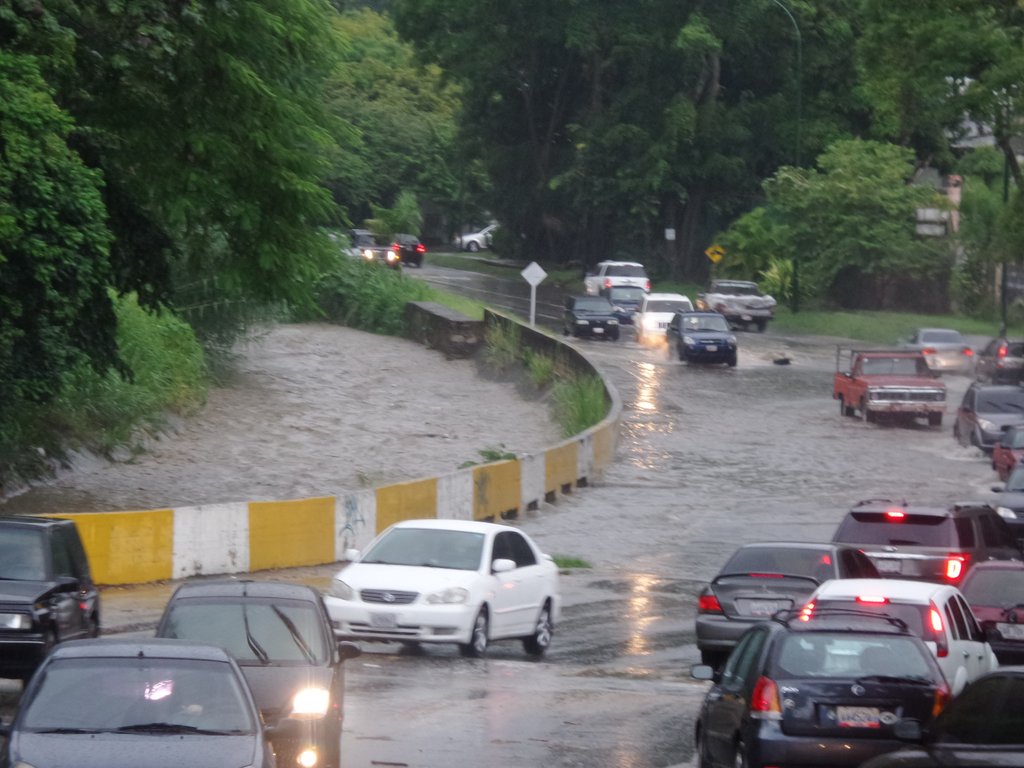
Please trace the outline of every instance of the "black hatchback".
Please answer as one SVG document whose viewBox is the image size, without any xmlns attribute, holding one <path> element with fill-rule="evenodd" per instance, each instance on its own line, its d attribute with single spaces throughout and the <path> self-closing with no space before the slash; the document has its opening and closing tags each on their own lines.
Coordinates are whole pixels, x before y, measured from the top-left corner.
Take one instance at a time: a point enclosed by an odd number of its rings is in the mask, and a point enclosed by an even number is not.
<svg viewBox="0 0 1024 768">
<path fill-rule="evenodd" d="M 599 338 L 617 340 L 620 334 L 619 320 L 615 308 L 609 300 L 602 296 L 571 296 L 566 298 L 563 319 L 563 333 L 568 336 Z"/>
<path fill-rule="evenodd" d="M 240 666 L 265 722 L 276 730 L 272 738 L 278 765 L 311 768 L 339 768 L 344 688 L 343 661 L 361 654 L 356 644 L 336 641 L 321 594 L 309 586 L 277 582 L 222 579 L 190 581 L 180 586 L 171 597 L 156 630 L 157 637 L 177 638 L 218 645 L 228 650 Z M 287 721 L 297 721 L 280 728 Z"/>
<path fill-rule="evenodd" d="M 714 681 L 705 697 L 695 728 L 695 750 L 700 768 L 747 766 L 856 766 L 873 757 L 903 746 L 893 731 L 896 722 L 910 717 L 926 724 L 944 708 L 950 692 L 934 656 L 921 639 L 911 634 L 898 620 L 885 621 L 846 610 L 805 624 L 794 611 L 749 629 L 740 640 L 719 674 L 706 664 L 692 667 L 694 678 Z"/>
</svg>

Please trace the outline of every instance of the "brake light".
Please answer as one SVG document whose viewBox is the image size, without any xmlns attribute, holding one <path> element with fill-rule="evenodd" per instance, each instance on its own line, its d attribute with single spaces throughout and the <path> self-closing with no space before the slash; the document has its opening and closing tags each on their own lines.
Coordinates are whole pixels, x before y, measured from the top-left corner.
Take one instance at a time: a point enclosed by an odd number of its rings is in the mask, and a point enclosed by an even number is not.
<svg viewBox="0 0 1024 768">
<path fill-rule="evenodd" d="M 998 350 L 997 357 L 1001 359 L 1006 357 L 1008 353 L 1008 347 L 1005 345 L 1001 345 Z"/>
<path fill-rule="evenodd" d="M 703 594 L 699 596 L 698 603 L 698 613 L 724 613 L 718 599 L 714 594 Z"/>
<path fill-rule="evenodd" d="M 603 284 L 606 289 L 610 289 L 612 286 L 612 282 L 610 278 L 606 278 Z"/>
<path fill-rule="evenodd" d="M 968 357 L 973 357 L 974 353 L 973 349 L 969 347 L 965 347 L 962 351 L 963 354 Z"/>
<path fill-rule="evenodd" d="M 426 252 L 426 247 L 422 243 L 418 243 L 415 248 L 416 252 L 421 254 Z"/>
<path fill-rule="evenodd" d="M 950 554 L 947 558 L 945 566 L 945 578 L 952 582 L 958 581 L 965 573 L 968 556 L 961 554 Z"/>
<path fill-rule="evenodd" d="M 937 657 L 942 658 L 948 656 L 948 647 L 946 640 L 942 616 L 935 604 L 931 602 L 929 610 L 929 627 L 934 637 L 936 644 L 936 653 Z"/>
<path fill-rule="evenodd" d="M 806 622 L 812 618 L 815 607 L 815 601 L 810 601 L 802 608 L 799 614 L 799 620 Z"/>
<path fill-rule="evenodd" d="M 651 280 L 647 279 L 644 286 L 645 291 L 649 293 L 651 289 Z"/>
<path fill-rule="evenodd" d="M 890 508 L 885 511 L 885 515 L 887 519 L 892 520 L 904 520 L 906 517 L 906 513 L 902 509 L 894 508 Z"/>
<path fill-rule="evenodd" d="M 922 354 L 927 355 L 931 355 L 936 353 L 936 350 L 933 348 L 927 347 L 922 349 Z"/>
<path fill-rule="evenodd" d="M 832 560 L 829 554 L 823 554 L 819 562 L 823 565 L 832 565 Z"/>
<path fill-rule="evenodd" d="M 778 688 L 775 682 L 768 677 L 762 676 L 757 680 L 750 700 L 751 719 L 768 719 L 777 720 L 782 719 Z"/>
<path fill-rule="evenodd" d="M 400 251 L 400 245 L 396 242 L 391 245 L 391 250 L 395 251 L 396 253 Z"/>
<path fill-rule="evenodd" d="M 943 710 L 951 698 L 948 686 L 944 682 L 936 688 L 932 713 L 933 718 L 939 715 Z"/>
<path fill-rule="evenodd" d="M 877 605 L 882 604 L 886 604 L 890 601 L 886 598 L 881 596 L 863 595 L 856 598 L 856 602 L 860 603 Z"/>
<path fill-rule="evenodd" d="M 784 578 L 784 575 L 779 573 L 752 573 L 747 574 L 753 578 Z"/>
</svg>

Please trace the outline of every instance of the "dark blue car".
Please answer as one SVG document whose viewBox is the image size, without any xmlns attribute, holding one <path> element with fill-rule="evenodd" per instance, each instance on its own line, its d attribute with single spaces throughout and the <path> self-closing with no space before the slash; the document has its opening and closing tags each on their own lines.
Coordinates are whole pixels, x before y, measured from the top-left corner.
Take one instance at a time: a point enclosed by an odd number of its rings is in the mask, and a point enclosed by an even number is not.
<svg viewBox="0 0 1024 768">
<path fill-rule="evenodd" d="M 688 311 L 675 313 L 666 331 L 669 355 L 675 350 L 680 360 L 690 362 L 725 363 L 733 368 L 737 363 L 737 339 L 724 316 L 714 311 Z"/>
<path fill-rule="evenodd" d="M 618 318 L 620 325 L 634 325 L 634 315 L 639 309 L 646 292 L 641 286 L 615 286 L 601 289 L 599 293 L 612 303 L 614 314 Z"/>
</svg>

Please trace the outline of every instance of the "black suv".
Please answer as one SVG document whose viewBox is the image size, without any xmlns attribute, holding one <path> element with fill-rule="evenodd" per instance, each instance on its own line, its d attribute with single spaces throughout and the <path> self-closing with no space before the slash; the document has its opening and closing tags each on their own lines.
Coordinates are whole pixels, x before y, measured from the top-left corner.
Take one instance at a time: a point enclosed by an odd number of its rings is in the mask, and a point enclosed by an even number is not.
<svg viewBox="0 0 1024 768">
<path fill-rule="evenodd" d="M 86 554 L 75 523 L 70 520 L 40 517 L 0 516 L 0 677 L 28 680 L 54 645 L 65 640 L 98 636 L 100 631 L 100 597 L 92 578 Z"/>
<path fill-rule="evenodd" d="M 361 655 L 358 645 L 336 639 L 320 593 L 306 585 L 236 579 L 196 580 L 180 585 L 170 599 L 156 630 L 156 637 L 184 639 L 221 646 L 233 656 L 241 668 L 266 723 L 276 731 L 271 735 L 279 766 L 309 765 L 319 768 L 339 768 L 344 694 L 344 660 Z M 291 728 L 283 724 L 288 720 L 296 721 Z"/>
<path fill-rule="evenodd" d="M 609 300 L 601 296 L 571 296 L 566 298 L 563 316 L 563 334 L 569 336 L 599 338 L 617 340 L 620 334 L 620 327 L 615 308 Z"/>
<path fill-rule="evenodd" d="M 695 728 L 696 763 L 704 768 L 772 765 L 859 766 L 863 761 L 901 746 L 893 727 L 902 717 L 927 722 L 942 709 L 949 697 L 949 689 L 932 651 L 898 619 L 882 619 L 853 611 L 827 611 L 813 622 L 802 622 L 798 611 L 781 613 L 745 632 L 719 674 L 706 664 L 692 667 L 692 677 L 714 681 L 702 704 Z"/>
<path fill-rule="evenodd" d="M 905 501 L 896 502 L 886 499 L 872 499 L 859 502 L 848 512 L 833 536 L 833 542 L 859 546 L 874 563 L 882 577 L 957 584 L 972 564 L 988 560 L 1022 559 L 1022 554 L 1008 525 L 992 506 L 982 503 L 959 503 L 948 507 L 908 505 Z"/>
</svg>

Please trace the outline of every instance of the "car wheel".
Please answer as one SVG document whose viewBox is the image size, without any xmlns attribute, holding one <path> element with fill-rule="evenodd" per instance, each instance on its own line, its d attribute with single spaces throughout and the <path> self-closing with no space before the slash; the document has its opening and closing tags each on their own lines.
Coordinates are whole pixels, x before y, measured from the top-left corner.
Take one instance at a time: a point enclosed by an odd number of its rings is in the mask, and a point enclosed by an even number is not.
<svg viewBox="0 0 1024 768">
<path fill-rule="evenodd" d="M 552 639 L 554 626 L 551 617 L 549 604 L 545 604 L 541 610 L 535 625 L 534 633 L 530 636 L 523 638 L 523 645 L 527 654 L 537 657 L 542 656 L 550 645 Z"/>
<path fill-rule="evenodd" d="M 844 400 L 842 396 L 838 397 L 839 405 L 840 416 L 847 416 L 847 411 Z"/>
<path fill-rule="evenodd" d="M 961 433 L 959 427 L 959 420 L 954 422 L 953 429 L 953 438 L 960 444 L 962 444 Z"/>
<path fill-rule="evenodd" d="M 680 344 L 677 350 L 679 360 L 688 363 L 689 361 L 685 351 L 685 348 Z"/>
<path fill-rule="evenodd" d="M 474 253 L 479 252 L 480 248 L 479 244 L 475 241 L 468 241 L 466 248 L 467 251 Z"/>
<path fill-rule="evenodd" d="M 86 637 L 93 638 L 99 637 L 100 633 L 100 627 L 98 617 L 95 613 L 88 617 L 86 629 Z"/>
<path fill-rule="evenodd" d="M 756 320 L 756 325 L 758 332 L 764 332 L 766 328 L 767 321 L 762 319 L 757 321 Z"/>
<path fill-rule="evenodd" d="M 862 399 L 860 402 L 860 408 L 859 406 L 861 420 L 866 423 L 870 423 L 874 421 L 873 414 L 869 411 L 867 407 L 866 400 Z"/>
<path fill-rule="evenodd" d="M 737 363 L 737 357 L 735 354 L 728 358 L 727 363 L 729 367 L 736 367 Z"/>
<path fill-rule="evenodd" d="M 617 341 L 619 338 L 619 332 L 620 331 L 616 330 L 608 336 L 613 341 Z"/>
<path fill-rule="evenodd" d="M 934 427 L 941 427 L 943 419 L 943 415 L 940 413 L 929 413 L 928 416 L 928 420 L 929 426 Z"/>
<path fill-rule="evenodd" d="M 694 752 L 696 756 L 697 764 L 697 768 L 712 768 L 712 765 L 705 738 L 702 728 L 698 727 L 695 734 L 695 741 Z"/>
<path fill-rule="evenodd" d="M 478 613 L 474 623 L 469 643 L 460 645 L 460 651 L 463 656 L 478 658 L 485 655 L 488 645 L 489 621 L 486 607 L 483 607 Z"/>
<path fill-rule="evenodd" d="M 748 764 L 745 743 L 741 739 L 737 741 L 733 764 L 735 768 L 747 768 Z"/>
</svg>

